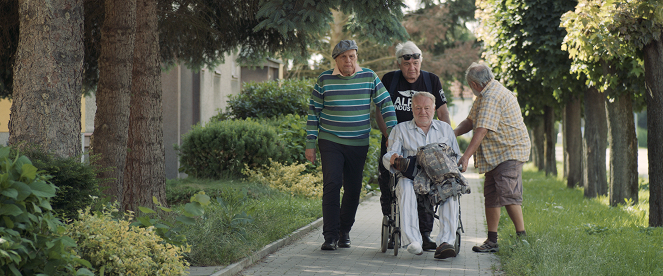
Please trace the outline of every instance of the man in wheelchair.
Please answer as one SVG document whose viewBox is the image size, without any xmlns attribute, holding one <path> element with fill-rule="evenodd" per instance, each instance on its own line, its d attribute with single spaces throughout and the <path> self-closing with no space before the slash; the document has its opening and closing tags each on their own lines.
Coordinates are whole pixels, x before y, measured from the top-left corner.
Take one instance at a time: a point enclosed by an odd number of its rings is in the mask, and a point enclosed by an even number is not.
<svg viewBox="0 0 663 276">
<path fill-rule="evenodd" d="M 407 251 L 413 254 L 419 255 L 423 254 L 422 245 L 423 240 L 419 230 L 419 218 L 417 212 L 417 196 L 413 181 L 418 173 L 423 173 L 422 169 L 414 166 L 414 160 L 419 148 L 431 144 L 445 144 L 453 150 L 456 163 L 461 155 L 454 131 L 450 125 L 445 122 L 432 119 L 435 111 L 435 99 L 433 95 L 427 92 L 416 92 L 412 98 L 412 111 L 414 116 L 413 120 L 400 123 L 394 127 L 389 136 L 387 153 L 382 157 L 383 165 L 393 173 L 400 171 L 402 176 L 398 180 L 396 188 L 396 194 L 400 208 L 401 231 L 403 244 L 407 245 Z M 440 231 L 436 238 L 437 246 L 434 258 L 443 259 L 456 256 L 454 245 L 459 216 L 459 205 L 458 196 L 455 195 L 439 201 L 438 214 L 440 222 Z M 469 193 L 469 189 L 465 186 L 464 193 Z"/>
</svg>

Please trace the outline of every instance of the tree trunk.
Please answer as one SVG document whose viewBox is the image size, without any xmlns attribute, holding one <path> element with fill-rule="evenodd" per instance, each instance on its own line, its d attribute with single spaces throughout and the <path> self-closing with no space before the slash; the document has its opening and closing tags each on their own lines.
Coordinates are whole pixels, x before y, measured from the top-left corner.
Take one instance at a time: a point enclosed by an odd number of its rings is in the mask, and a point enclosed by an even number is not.
<svg viewBox="0 0 663 276">
<path fill-rule="evenodd" d="M 154 196 L 162 205 L 166 205 L 165 182 L 165 151 L 163 141 L 163 119 L 161 78 L 161 66 L 159 50 L 158 20 L 156 6 L 156 0 L 137 0 L 136 29 L 136 37 L 134 55 L 134 64 L 132 76 L 131 113 L 130 111 L 127 159 L 124 174 L 124 186 L 123 209 L 137 211 L 139 206 L 155 208 L 152 198 Z"/>
<path fill-rule="evenodd" d="M 608 143 L 610 148 L 609 171 L 610 202 L 611 206 L 615 206 L 625 203 L 625 199 L 631 199 L 633 203 L 637 203 L 638 199 L 637 142 L 632 104 L 632 95 L 627 93 L 627 94 L 620 96 L 612 102 L 606 101 L 606 106 L 608 122 Z"/>
<path fill-rule="evenodd" d="M 563 178 L 567 179 L 567 186 L 568 184 L 568 175 L 569 163 L 567 139 L 566 136 L 568 132 L 567 125 L 567 110 L 569 103 L 566 103 L 562 108 L 561 114 L 562 118 L 562 137 L 563 167 L 562 165 L 563 171 Z"/>
<path fill-rule="evenodd" d="M 84 51 L 83 46 L 83 0 L 61 0 L 45 1 L 19 1 L 20 34 L 13 74 L 13 102 L 11 108 L 9 127 L 9 144 L 18 146 L 37 145 L 43 150 L 61 157 L 78 156 L 81 152 L 81 94 Z"/>
<path fill-rule="evenodd" d="M 583 174 L 584 192 L 584 196 L 588 198 L 593 198 L 598 196 L 607 194 L 606 163 L 606 152 L 607 126 L 605 106 L 605 96 L 594 87 L 589 87 L 585 93 L 585 128 L 584 132 L 583 145 L 585 160 Z"/>
<path fill-rule="evenodd" d="M 535 124 L 532 128 L 532 133 L 531 137 L 533 148 L 532 146 L 533 154 L 533 160 L 535 165 L 539 171 L 543 171 L 545 168 L 545 157 L 544 150 L 545 152 L 544 133 L 544 129 L 543 124 Z"/>
<path fill-rule="evenodd" d="M 92 153 L 99 156 L 95 164 L 106 169 L 98 174 L 98 178 L 105 180 L 100 185 L 106 195 L 110 196 L 111 201 L 123 202 L 123 172 L 126 161 L 130 97 L 131 89 L 134 43 L 135 38 L 136 10 L 135 0 L 105 0 L 105 18 L 101 30 L 101 46 L 99 60 L 99 80 L 96 95 L 97 110 L 94 123 L 95 127 L 92 140 Z"/>
<path fill-rule="evenodd" d="M 545 157 L 545 169 L 546 175 L 551 175 L 556 176 L 557 174 L 556 162 L 555 149 L 555 140 L 554 125 L 555 121 L 554 114 L 554 108 L 551 106 L 544 106 L 544 121 L 545 149 L 544 153 Z"/>
<path fill-rule="evenodd" d="M 623 93 L 606 102 L 606 113 L 608 125 L 608 143 L 610 148 L 609 165 L 609 201 L 611 206 L 615 206 L 625 203 L 625 199 L 630 200 L 634 203 L 638 203 L 638 184 L 637 161 L 637 139 L 635 133 L 635 127 L 632 104 L 632 97 L 630 93 Z M 614 74 L 616 69 L 607 62 L 603 62 L 603 70 L 605 74 Z M 610 93 L 609 89 L 606 93 Z"/>
<path fill-rule="evenodd" d="M 663 40 L 653 41 L 644 47 L 644 63 L 645 71 L 647 111 L 647 120 L 648 134 L 647 139 L 648 148 L 649 180 L 649 189 L 650 193 L 649 204 L 649 226 L 654 227 L 658 227 L 663 226 L 663 163 L 660 159 L 663 154 L 663 98 L 663 62 Z"/>
<path fill-rule="evenodd" d="M 582 143 L 581 120 L 581 100 L 574 96 L 571 101 L 566 104 L 564 115 L 564 124 L 565 128 L 563 134 L 564 136 L 565 166 L 567 174 L 567 188 L 573 188 L 578 185 L 582 187 L 582 176 L 583 172 L 582 167 Z"/>
</svg>

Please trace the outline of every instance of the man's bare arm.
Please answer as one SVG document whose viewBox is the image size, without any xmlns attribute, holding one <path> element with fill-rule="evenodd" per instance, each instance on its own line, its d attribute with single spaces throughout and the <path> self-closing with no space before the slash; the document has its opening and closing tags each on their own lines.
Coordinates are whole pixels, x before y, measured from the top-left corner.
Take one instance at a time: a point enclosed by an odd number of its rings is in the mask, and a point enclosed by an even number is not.
<svg viewBox="0 0 663 276">
<path fill-rule="evenodd" d="M 470 143 L 460 160 L 459 159 L 458 165 L 462 165 L 462 172 L 465 172 L 467 170 L 469 157 L 470 157 L 475 153 L 488 131 L 488 129 L 481 127 L 479 127 L 474 131 L 472 139 Z"/>
<path fill-rule="evenodd" d="M 459 136 L 469 132 L 473 128 L 473 124 L 472 120 L 468 119 L 464 119 L 454 130 L 454 132 L 456 136 Z"/>
<path fill-rule="evenodd" d="M 389 138 L 388 137 L 387 132 L 387 127 L 382 116 L 382 112 L 381 114 L 380 109 L 377 108 L 376 107 L 374 116 L 376 119 L 377 124 L 381 132 L 385 139 Z"/>
</svg>

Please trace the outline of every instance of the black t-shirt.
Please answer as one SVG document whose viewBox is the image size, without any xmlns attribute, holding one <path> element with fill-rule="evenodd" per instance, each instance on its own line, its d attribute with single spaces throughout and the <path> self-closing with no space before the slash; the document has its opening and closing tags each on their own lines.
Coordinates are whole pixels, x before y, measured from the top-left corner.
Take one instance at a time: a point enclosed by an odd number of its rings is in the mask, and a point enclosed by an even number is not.
<svg viewBox="0 0 663 276">
<path fill-rule="evenodd" d="M 409 83 L 401 73 L 396 89 L 398 91 L 388 91 L 389 93 L 395 109 L 398 123 L 413 120 L 411 108 L 412 95 L 417 92 L 429 92 L 434 95 L 436 99 L 435 104 L 437 110 L 443 105 L 447 103 L 447 101 L 438 76 L 430 72 L 431 87 L 433 91 L 426 91 L 426 87 L 423 73 L 421 73 L 418 79 L 413 83 Z M 395 70 L 384 75 L 381 80 L 386 89 L 389 90 L 394 76 Z"/>
</svg>

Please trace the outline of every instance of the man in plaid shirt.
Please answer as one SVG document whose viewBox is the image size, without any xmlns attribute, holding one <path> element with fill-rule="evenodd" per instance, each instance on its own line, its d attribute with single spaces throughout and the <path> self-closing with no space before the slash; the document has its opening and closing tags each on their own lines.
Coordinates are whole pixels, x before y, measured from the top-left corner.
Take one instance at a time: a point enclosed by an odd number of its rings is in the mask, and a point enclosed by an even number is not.
<svg viewBox="0 0 663 276">
<path fill-rule="evenodd" d="M 473 129 L 473 136 L 468 147 L 458 163 L 464 172 L 467 168 L 470 156 L 475 155 L 474 164 L 480 173 L 485 173 L 484 191 L 486 216 L 488 231 L 488 239 L 481 245 L 472 247 L 474 252 L 495 252 L 499 250 L 497 240 L 497 232 L 500 215 L 501 207 L 504 206 L 515 227 L 517 236 L 526 236 L 522 211 L 522 165 L 529 160 L 530 146 L 530 141 L 516 96 L 499 82 L 495 80 L 490 68 L 484 64 L 474 63 L 466 70 L 466 79 L 476 98 L 467 118 L 459 124 L 454 131 L 456 136 L 462 135 Z"/>
</svg>

